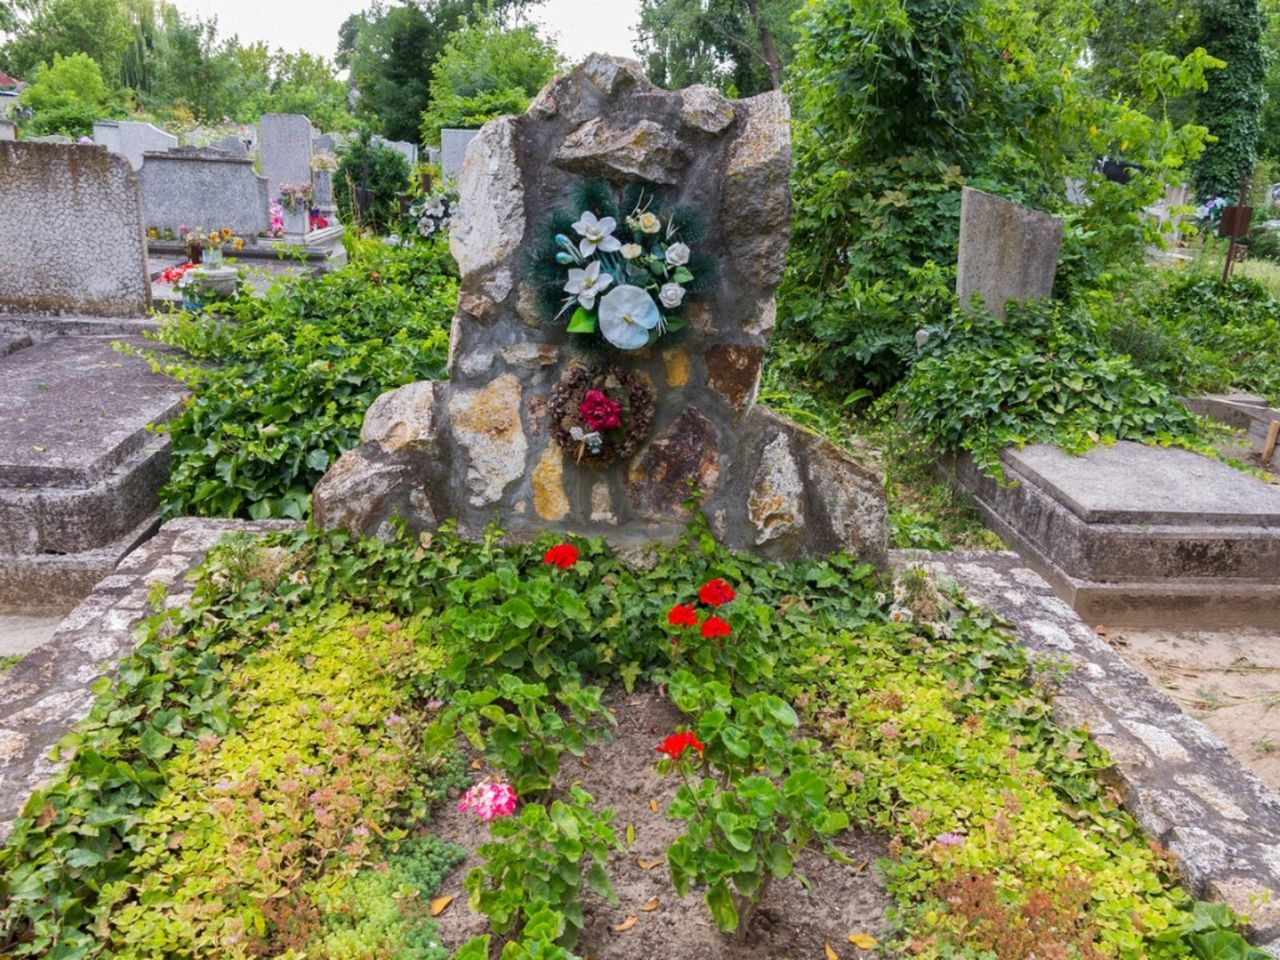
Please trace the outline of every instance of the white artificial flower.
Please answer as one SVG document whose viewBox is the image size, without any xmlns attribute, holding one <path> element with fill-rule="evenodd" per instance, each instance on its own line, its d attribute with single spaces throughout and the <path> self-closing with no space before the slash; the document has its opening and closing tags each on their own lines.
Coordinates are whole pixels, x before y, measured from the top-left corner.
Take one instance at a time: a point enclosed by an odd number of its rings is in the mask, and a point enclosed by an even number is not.
<svg viewBox="0 0 1280 960">
<path fill-rule="evenodd" d="M 652 213 L 647 212 L 640 215 L 637 219 L 637 223 L 641 231 L 645 233 L 652 234 L 658 233 L 661 229 L 661 222 L 659 218 Z"/>
<path fill-rule="evenodd" d="M 424 215 L 418 222 L 418 227 L 419 233 L 423 236 L 428 237 L 432 235 L 436 232 L 436 226 L 435 221 Z"/>
<path fill-rule="evenodd" d="M 445 208 L 443 198 L 439 197 L 435 197 L 426 204 L 424 212 L 428 215 L 434 217 L 442 217 L 445 213 Z"/>
<path fill-rule="evenodd" d="M 662 285 L 659 291 L 659 300 L 663 306 L 669 309 L 673 309 L 679 306 L 682 302 L 686 292 L 682 286 L 676 283 L 667 283 Z"/>
<path fill-rule="evenodd" d="M 584 211 L 577 222 L 573 224 L 574 230 L 583 238 L 579 244 L 580 253 L 585 259 L 591 256 L 598 250 L 602 252 L 615 252 L 621 249 L 621 241 L 612 235 L 617 225 L 616 221 L 610 217 L 599 219 L 590 211 Z"/>
<path fill-rule="evenodd" d="M 595 306 L 595 298 L 612 284 L 614 278 L 606 273 L 602 275 L 600 261 L 591 262 L 585 269 L 572 268 L 568 272 L 568 281 L 564 287 L 564 291 L 577 297 L 582 307 L 589 310 Z"/>
<path fill-rule="evenodd" d="M 643 254 L 643 248 L 638 244 L 630 243 L 622 246 L 620 251 L 622 256 L 629 261 L 637 258 Z"/>
<path fill-rule="evenodd" d="M 665 258 L 667 264 L 678 267 L 688 264 L 690 253 L 690 248 L 683 243 L 678 242 L 668 247 L 666 251 Z"/>
<path fill-rule="evenodd" d="M 661 318 L 659 310 L 652 298 L 644 289 L 633 285 L 620 285 L 601 299 L 599 311 L 599 329 L 607 341 L 619 349 L 636 350 L 648 345 L 649 331 L 657 326 Z"/>
</svg>

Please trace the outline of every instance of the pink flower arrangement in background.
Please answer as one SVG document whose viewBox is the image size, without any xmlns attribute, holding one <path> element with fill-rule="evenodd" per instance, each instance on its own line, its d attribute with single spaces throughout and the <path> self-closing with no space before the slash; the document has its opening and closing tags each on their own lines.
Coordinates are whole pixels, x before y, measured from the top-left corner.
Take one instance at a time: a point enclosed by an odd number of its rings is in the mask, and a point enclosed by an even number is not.
<svg viewBox="0 0 1280 960">
<path fill-rule="evenodd" d="M 473 811 L 478 819 L 486 823 L 498 817 L 508 816 L 514 813 L 517 800 L 516 794 L 510 785 L 504 781 L 491 782 L 485 781 L 471 787 L 463 796 L 458 805 L 459 812 Z"/>
<path fill-rule="evenodd" d="M 277 200 L 272 200 L 269 205 L 270 219 L 270 227 L 268 231 L 268 236 L 277 238 L 283 237 L 285 233 L 284 222 L 284 210 L 281 204 Z"/>
</svg>

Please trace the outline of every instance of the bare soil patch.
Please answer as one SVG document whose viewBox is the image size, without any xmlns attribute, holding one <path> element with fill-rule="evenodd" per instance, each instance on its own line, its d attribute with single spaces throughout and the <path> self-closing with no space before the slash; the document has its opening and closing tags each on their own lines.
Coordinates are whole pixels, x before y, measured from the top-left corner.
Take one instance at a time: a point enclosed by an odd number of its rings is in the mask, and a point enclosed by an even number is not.
<svg viewBox="0 0 1280 960">
<path fill-rule="evenodd" d="M 683 720 L 682 714 L 653 688 L 644 688 L 629 696 L 619 689 L 610 704 L 617 721 L 611 740 L 591 746 L 583 763 L 571 758 L 560 774 L 564 787 L 576 782 L 593 795 L 598 805 L 615 810 L 614 828 L 624 843 L 628 824 L 635 826 L 635 842 L 610 860 L 607 870 L 622 903 L 616 907 L 588 893 L 584 897 L 585 926 L 576 953 L 591 960 L 819 960 L 827 943 L 841 960 L 854 960 L 872 955 L 851 945 L 848 936 L 862 932 L 883 940 L 888 899 L 875 862 L 886 855 L 885 838 L 849 831 L 836 845 L 854 864 L 842 865 L 812 849 L 798 859 L 798 871 L 809 880 L 809 890 L 796 877 L 774 883 L 746 938 L 725 939 L 713 925 L 699 890 L 681 900 L 672 888 L 664 857 L 666 848 L 681 833 L 681 824 L 664 816 L 680 781 L 674 777 L 663 779 L 654 770 L 655 746 Z M 468 909 L 463 882 L 467 871 L 482 862 L 473 853 L 444 880 L 440 892 L 457 898 L 437 920 L 444 943 L 452 949 L 487 930 L 487 918 Z M 449 802 L 438 809 L 430 828 L 440 838 L 472 850 L 488 839 L 488 828 Z M 636 921 L 625 930 L 615 931 L 633 916 Z"/>
<path fill-rule="evenodd" d="M 1280 790 L 1280 632 L 1240 629 L 1221 631 L 1182 631 L 1162 629 L 1102 627 L 1097 630 L 1123 658 L 1179 704 L 1182 709 L 1205 724 L 1226 745 L 1234 757 L 1275 790 Z"/>
</svg>

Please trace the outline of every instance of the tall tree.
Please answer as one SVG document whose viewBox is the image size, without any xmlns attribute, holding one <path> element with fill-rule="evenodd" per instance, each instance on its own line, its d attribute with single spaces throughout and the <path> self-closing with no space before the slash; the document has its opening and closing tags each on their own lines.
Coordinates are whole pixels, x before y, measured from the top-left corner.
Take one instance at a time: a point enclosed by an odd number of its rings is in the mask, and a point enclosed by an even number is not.
<svg viewBox="0 0 1280 960">
<path fill-rule="evenodd" d="M 32 74 L 38 64 L 51 63 L 55 53 L 67 57 L 81 52 L 97 62 L 107 83 L 113 85 L 117 84 L 130 36 L 130 30 L 120 0 L 41 0 L 29 20 L 22 23 L 13 37 L 3 48 L 2 59 L 7 68 L 19 76 Z"/>
<path fill-rule="evenodd" d="M 659 84 L 674 88 L 696 83 L 711 83 L 740 96 L 781 87 L 795 37 L 792 25 L 793 14 L 803 5 L 802 0 L 642 0 L 638 30 L 641 54 L 651 78 Z"/>
<path fill-rule="evenodd" d="M 1200 0 L 1198 42 L 1211 55 L 1226 62 L 1226 67 L 1210 77 L 1208 87 L 1197 99 L 1197 119 L 1217 140 L 1208 145 L 1195 170 L 1195 186 L 1200 199 L 1236 196 L 1242 176 L 1251 173 L 1257 160 L 1262 110 L 1265 97 L 1263 83 L 1266 67 L 1266 56 L 1261 43 L 1262 21 L 1257 0 Z"/>
</svg>

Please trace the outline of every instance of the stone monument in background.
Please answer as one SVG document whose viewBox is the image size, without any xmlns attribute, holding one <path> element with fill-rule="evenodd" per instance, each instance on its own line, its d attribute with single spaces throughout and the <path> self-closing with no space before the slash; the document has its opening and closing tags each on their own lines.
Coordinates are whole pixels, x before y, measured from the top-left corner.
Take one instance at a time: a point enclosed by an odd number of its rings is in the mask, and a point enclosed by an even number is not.
<svg viewBox="0 0 1280 960">
<path fill-rule="evenodd" d="M 488 123 L 468 147 L 459 185 L 461 199 L 450 240 L 463 277 L 450 343 L 449 381 L 413 383 L 380 397 L 367 413 L 360 446 L 341 457 L 313 492 L 315 521 L 361 534 L 387 535 L 396 516 L 423 530 L 455 517 L 463 533 L 476 536 L 493 520 L 516 538 L 553 530 L 603 536 L 623 547 L 675 538 L 686 528 L 694 497 L 721 541 L 779 558 L 844 550 L 878 564 L 886 558 L 886 517 L 881 478 L 822 438 L 755 403 L 764 351 L 775 320 L 774 292 L 785 265 L 791 211 L 789 110 L 780 92 L 734 102 L 705 86 L 672 93 L 653 87 L 635 62 L 597 55 L 546 87 L 525 115 Z M 556 215 L 576 219 L 573 251 L 596 245 L 610 257 L 639 257 L 643 251 L 614 246 L 573 202 L 591 182 L 616 196 L 664 193 L 666 209 L 687 209 L 706 226 L 695 253 L 655 232 L 652 249 L 672 262 L 679 284 L 696 271 L 710 278 L 674 324 L 654 342 L 641 345 L 656 316 L 654 304 L 609 313 L 613 335 L 640 338 L 621 348 L 605 334 L 607 293 L 599 302 L 600 339 L 567 331 L 565 315 L 550 316 L 538 300 L 546 285 L 533 261 Z M 593 400 L 583 383 L 627 397 L 625 441 L 604 449 L 570 421 Z M 582 288 L 579 254 L 565 249 L 555 263 L 568 264 L 569 287 Z M 620 304 L 638 289 L 629 281 L 616 284 Z M 644 220 L 638 206 L 619 233 Z"/>
<path fill-rule="evenodd" d="M 282 185 L 310 184 L 312 180 L 312 145 L 315 134 L 309 119 L 303 115 L 283 114 L 264 114 L 259 121 L 259 146 L 263 171 L 271 200 L 280 201 Z M 286 207 L 283 216 L 286 236 L 299 241 L 308 233 L 310 208 L 304 205 L 291 210 Z"/>
<path fill-rule="evenodd" d="M 980 296 L 993 315 L 1003 318 L 1008 300 L 1026 301 L 1051 296 L 1063 234 L 1063 222 L 1056 217 L 965 186 L 962 193 L 957 274 L 957 296 L 966 307 L 975 294 Z"/>
</svg>

